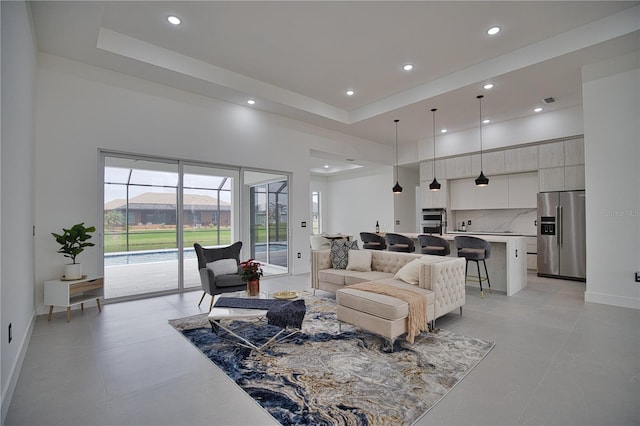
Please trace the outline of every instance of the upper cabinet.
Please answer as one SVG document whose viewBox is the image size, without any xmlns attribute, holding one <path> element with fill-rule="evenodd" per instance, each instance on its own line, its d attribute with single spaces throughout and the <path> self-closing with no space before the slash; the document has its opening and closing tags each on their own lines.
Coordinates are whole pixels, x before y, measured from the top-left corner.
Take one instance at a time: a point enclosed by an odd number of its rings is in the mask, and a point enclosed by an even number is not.
<svg viewBox="0 0 640 426">
<path fill-rule="evenodd" d="M 474 178 L 461 179 L 449 181 L 450 210 L 504 209 L 509 208 L 535 208 L 537 203 L 538 177 L 536 172 L 526 173 L 489 176 L 489 185 L 485 187 L 476 187 Z"/>
<path fill-rule="evenodd" d="M 538 168 L 538 146 L 529 146 L 525 147 L 510 149 L 505 151 L 505 171 L 508 173 L 512 173 L 536 171 Z"/>
<path fill-rule="evenodd" d="M 433 178 L 430 180 L 424 180 L 420 182 L 421 198 L 421 208 L 447 208 L 448 194 L 448 180 L 438 179 L 438 181 L 441 185 L 441 189 L 438 191 L 430 191 L 429 185 Z"/>
<path fill-rule="evenodd" d="M 530 172 L 528 173 L 508 174 L 509 182 L 509 208 L 537 208 L 537 197 L 539 181 L 537 172 Z"/>
<path fill-rule="evenodd" d="M 584 138 L 577 138 L 564 141 L 546 144 L 538 146 L 539 164 L 539 188 L 541 192 L 571 190 L 580 190 L 585 189 L 584 166 Z"/>
</svg>

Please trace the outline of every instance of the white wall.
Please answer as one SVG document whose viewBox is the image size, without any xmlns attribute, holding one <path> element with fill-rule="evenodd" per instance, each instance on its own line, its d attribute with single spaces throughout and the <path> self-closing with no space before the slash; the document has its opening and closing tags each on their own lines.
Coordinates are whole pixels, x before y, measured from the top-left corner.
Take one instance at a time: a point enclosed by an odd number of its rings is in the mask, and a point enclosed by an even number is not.
<svg viewBox="0 0 640 426">
<path fill-rule="evenodd" d="M 640 270 L 640 151 L 640 57 L 636 53 L 584 67 L 583 72 L 583 106 L 584 110 L 587 225 L 587 290 L 585 294 L 586 301 L 640 309 L 640 283 L 634 282 L 634 273 Z"/>
<path fill-rule="evenodd" d="M 396 232 L 417 232 L 416 225 L 417 209 L 420 207 L 416 205 L 416 187 L 420 186 L 419 168 L 398 167 L 399 182 L 403 189 L 402 193 L 393 195 L 394 207 L 394 225 L 392 229 Z M 392 189 L 388 188 L 389 192 Z"/>
<path fill-rule="evenodd" d="M 347 174 L 328 178 L 327 219 L 327 232 L 339 232 L 352 235 L 359 240 L 359 233 L 364 231 L 375 232 L 375 223 L 379 222 L 380 230 L 389 232 L 393 230 L 394 208 L 393 194 L 391 189 L 394 185 L 392 167 L 381 167 L 381 168 Z"/>
<path fill-rule="evenodd" d="M 302 252 L 302 259 L 292 258 L 292 273 L 309 272 L 309 228 L 301 228 L 301 221 L 310 221 L 309 182 L 309 149 L 330 150 L 340 155 L 351 155 L 366 145 L 365 141 L 243 106 L 210 99 L 140 79 L 82 64 L 47 54 L 40 54 L 39 58 L 36 151 L 36 199 L 38 232 L 36 236 L 36 265 L 37 301 L 41 306 L 43 298 L 42 282 L 60 275 L 65 259 L 56 252 L 56 245 L 49 233 L 78 222 L 100 225 L 101 203 L 97 196 L 99 177 L 98 150 L 103 149 L 289 172 L 293 174 L 290 195 L 290 220 L 292 228 L 292 253 Z M 99 248 L 90 248 L 80 256 L 84 271 L 90 273 L 99 271 Z M 387 147 L 374 145 L 367 148 L 367 154 L 374 158 L 388 156 L 390 151 Z"/>
<path fill-rule="evenodd" d="M 1 47 L 2 91 L 1 96 L 2 126 L 0 151 L 1 163 L 0 169 L 1 195 L 1 270 L 0 292 L 2 325 L 1 330 L 1 351 L 2 416 L 4 420 L 31 333 L 35 317 L 32 226 L 34 221 L 33 186 L 33 171 L 34 121 L 36 81 L 36 51 L 31 29 L 30 18 L 27 6 L 22 2 L 1 2 Z M 12 324 L 12 342 L 8 343 L 8 323 Z"/>
</svg>

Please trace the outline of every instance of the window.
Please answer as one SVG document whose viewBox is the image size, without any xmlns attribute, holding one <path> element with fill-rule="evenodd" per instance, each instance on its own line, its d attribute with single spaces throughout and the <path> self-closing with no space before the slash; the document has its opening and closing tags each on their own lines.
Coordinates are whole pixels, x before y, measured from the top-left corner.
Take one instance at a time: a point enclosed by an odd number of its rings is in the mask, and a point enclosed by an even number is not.
<svg viewBox="0 0 640 426">
<path fill-rule="evenodd" d="M 321 224 L 321 219 L 320 196 L 320 192 L 315 191 L 312 192 L 311 201 L 312 207 L 311 205 L 312 219 L 312 235 L 318 235 L 322 233 Z"/>
</svg>

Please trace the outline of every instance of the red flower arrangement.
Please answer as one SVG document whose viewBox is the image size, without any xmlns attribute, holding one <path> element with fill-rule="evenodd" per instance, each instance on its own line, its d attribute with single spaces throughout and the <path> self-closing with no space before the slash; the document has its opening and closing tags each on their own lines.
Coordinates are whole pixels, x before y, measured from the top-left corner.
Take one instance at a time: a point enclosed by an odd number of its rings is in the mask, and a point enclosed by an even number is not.
<svg viewBox="0 0 640 426">
<path fill-rule="evenodd" d="M 239 263 L 242 268 L 242 272 L 240 274 L 242 280 L 246 282 L 258 279 L 263 276 L 263 271 L 261 263 L 252 259 Z"/>
</svg>

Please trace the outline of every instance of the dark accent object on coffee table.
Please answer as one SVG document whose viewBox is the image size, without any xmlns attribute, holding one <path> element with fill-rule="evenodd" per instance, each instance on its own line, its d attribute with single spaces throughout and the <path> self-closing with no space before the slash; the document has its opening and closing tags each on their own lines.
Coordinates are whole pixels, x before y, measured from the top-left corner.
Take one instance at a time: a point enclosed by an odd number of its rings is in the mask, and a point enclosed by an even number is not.
<svg viewBox="0 0 640 426">
<path fill-rule="evenodd" d="M 238 298 L 230 297 L 220 297 L 213 306 L 218 307 L 223 307 L 268 310 L 267 315 L 268 324 L 285 328 L 289 327 L 300 328 L 306 312 L 306 306 L 304 300 L 289 301 L 287 300 L 263 299 Z"/>
</svg>

